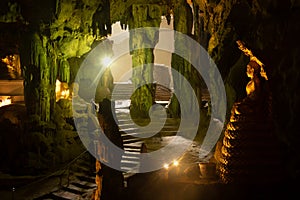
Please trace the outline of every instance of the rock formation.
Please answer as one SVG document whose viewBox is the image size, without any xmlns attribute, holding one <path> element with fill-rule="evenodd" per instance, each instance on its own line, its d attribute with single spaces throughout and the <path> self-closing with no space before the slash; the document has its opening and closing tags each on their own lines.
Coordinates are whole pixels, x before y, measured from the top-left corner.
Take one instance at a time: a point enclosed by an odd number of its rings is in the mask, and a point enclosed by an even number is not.
<svg viewBox="0 0 300 200">
<path fill-rule="evenodd" d="M 280 175 L 281 157 L 279 151 L 279 144 L 274 129 L 274 125 L 271 113 L 270 96 L 268 88 L 268 82 L 261 75 L 261 66 L 255 61 L 250 61 L 247 67 L 247 74 L 251 79 L 246 87 L 247 97 L 240 102 L 234 103 L 231 113 L 230 121 L 227 125 L 224 135 L 223 142 L 221 149 L 221 153 L 218 159 L 218 172 L 222 181 L 226 183 L 260 183 L 274 183 L 280 179 L 281 173 Z"/>
</svg>

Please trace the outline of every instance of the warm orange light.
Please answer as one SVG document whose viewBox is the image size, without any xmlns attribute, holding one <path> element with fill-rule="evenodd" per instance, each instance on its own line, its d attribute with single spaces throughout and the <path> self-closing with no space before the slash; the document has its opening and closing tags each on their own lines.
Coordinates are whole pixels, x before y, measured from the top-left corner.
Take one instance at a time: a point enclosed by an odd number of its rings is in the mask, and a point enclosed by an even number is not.
<svg viewBox="0 0 300 200">
<path fill-rule="evenodd" d="M 4 58 L 2 58 L 2 62 L 6 64 L 7 64 L 7 66 L 12 68 L 14 57 L 15 56 L 10 55 L 12 56 L 8 56 Z"/>
<path fill-rule="evenodd" d="M 68 99 L 70 95 L 70 91 L 68 87 L 68 84 L 63 82 L 61 82 L 58 80 L 56 80 L 56 101 L 58 101 L 60 99 Z"/>
<path fill-rule="evenodd" d="M 261 73 L 260 71 L 261 76 L 265 78 L 267 81 L 268 79 L 266 72 L 264 70 L 264 64 L 255 56 L 254 56 L 253 52 L 246 47 L 245 46 L 244 42 L 243 42 L 239 40 L 235 42 L 238 44 L 238 48 L 242 51 L 243 51 L 246 56 L 249 56 L 251 61 L 254 61 L 259 64 L 261 68 Z"/>
<path fill-rule="evenodd" d="M 168 164 L 164 164 L 164 168 L 167 169 L 169 169 L 169 165 Z"/>
<path fill-rule="evenodd" d="M 0 107 L 11 104 L 12 102 L 11 103 L 11 98 L 6 96 L 4 97 L 0 97 Z"/>
<path fill-rule="evenodd" d="M 66 90 L 61 91 L 61 98 L 63 99 L 67 99 L 69 96 L 69 90 L 68 89 Z"/>
<path fill-rule="evenodd" d="M 176 160 L 174 160 L 173 163 L 173 165 L 177 167 L 179 164 L 180 163 Z"/>
</svg>

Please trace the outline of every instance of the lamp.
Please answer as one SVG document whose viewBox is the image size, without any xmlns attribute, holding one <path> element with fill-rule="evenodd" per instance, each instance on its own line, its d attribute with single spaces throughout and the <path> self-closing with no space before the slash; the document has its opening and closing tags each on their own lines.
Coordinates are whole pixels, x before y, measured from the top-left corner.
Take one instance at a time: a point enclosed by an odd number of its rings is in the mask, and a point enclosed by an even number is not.
<svg viewBox="0 0 300 200">
<path fill-rule="evenodd" d="M 102 60 L 102 62 L 103 66 L 107 67 L 111 64 L 111 60 L 112 61 L 110 57 L 104 57 Z"/>
</svg>

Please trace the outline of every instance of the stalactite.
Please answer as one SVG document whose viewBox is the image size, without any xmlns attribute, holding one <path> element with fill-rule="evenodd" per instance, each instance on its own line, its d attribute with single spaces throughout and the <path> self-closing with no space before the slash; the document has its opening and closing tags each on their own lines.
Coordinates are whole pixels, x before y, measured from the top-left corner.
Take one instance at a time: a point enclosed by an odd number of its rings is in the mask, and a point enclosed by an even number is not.
<svg viewBox="0 0 300 200">
<path fill-rule="evenodd" d="M 26 105 L 29 110 L 29 114 L 39 116 L 40 120 L 45 122 L 49 122 L 51 118 L 51 114 L 50 110 L 51 106 L 51 88 L 50 90 L 51 69 L 49 65 L 50 63 L 48 51 L 48 45 L 49 45 L 47 37 L 41 35 L 37 33 L 33 33 L 31 42 L 30 57 L 29 63 L 24 68 L 24 92 Z"/>
<path fill-rule="evenodd" d="M 51 121 L 50 120 L 50 87 L 50 68 L 48 60 L 49 59 L 48 54 L 48 39 L 46 36 L 42 36 L 42 48 L 40 54 L 40 60 L 39 64 L 40 72 L 40 99 L 39 98 L 40 110 L 41 120 L 47 122 Z"/>
<path fill-rule="evenodd" d="M 56 90 L 55 92 L 56 85 L 56 81 L 58 73 L 57 54 L 57 53 L 55 50 L 54 44 L 53 42 L 48 44 L 48 56 L 49 54 L 48 64 L 50 68 L 50 77 L 49 84 L 50 102 L 50 111 L 51 119 L 53 118 L 56 102 Z"/>
<path fill-rule="evenodd" d="M 130 32 L 131 49 L 132 61 L 133 64 L 132 81 L 134 85 L 137 89 L 131 98 L 131 111 L 134 118 L 139 117 L 143 118 L 148 117 L 148 111 L 154 102 L 154 91 L 155 89 L 153 84 L 145 84 L 153 82 L 153 67 L 154 59 L 153 48 L 145 48 L 148 44 L 148 47 L 154 47 L 158 40 L 158 29 L 149 29 L 144 31 L 134 31 Z M 129 28 L 132 30 L 136 28 L 147 27 L 159 27 L 161 20 L 162 9 L 158 5 L 152 4 L 132 4 L 132 18 L 129 23 Z"/>
<path fill-rule="evenodd" d="M 38 57 L 38 47 L 40 43 L 40 38 L 35 34 L 34 34 L 31 39 L 30 48 L 29 50 L 30 54 L 30 58 L 24 67 L 24 96 L 28 112 L 28 114 L 33 115 L 37 115 L 39 114 L 38 110 L 38 106 L 37 103 L 39 99 L 39 92 L 38 87 L 40 80 L 39 71 L 40 71 L 37 64 L 39 63 L 36 57 Z"/>
<path fill-rule="evenodd" d="M 111 28 L 110 9 L 110 4 L 109 0 L 102 0 L 96 11 L 93 16 L 92 23 L 92 27 L 93 35 L 97 37 L 101 37 L 111 34 Z"/>
<path fill-rule="evenodd" d="M 184 77 L 177 76 L 176 74 L 173 74 L 174 87 L 178 95 L 184 97 L 184 101 L 188 105 L 186 110 L 181 110 L 177 97 L 173 96 L 169 107 L 172 117 L 179 117 L 183 111 L 186 114 L 190 113 L 190 111 L 194 109 L 196 104 L 199 102 L 192 102 L 191 94 L 187 92 L 188 90 L 183 86 L 182 82 L 182 78 L 185 77 L 190 83 L 193 88 L 196 95 L 200 103 L 201 97 L 201 78 L 197 71 L 193 67 L 188 61 L 181 57 L 176 54 L 172 54 L 172 67 Z M 188 3 L 184 0 L 181 0 L 176 3 L 174 7 L 174 29 L 179 32 L 194 38 L 195 37 L 192 33 L 193 23 L 193 15 L 192 10 Z M 183 47 L 189 48 L 190 44 L 187 44 L 187 41 L 178 36 L 175 40 L 175 49 L 179 50 Z M 199 52 L 193 52 L 193 55 L 190 52 L 189 57 L 194 56 Z"/>
<path fill-rule="evenodd" d="M 67 84 L 70 80 L 70 66 L 68 60 L 67 60 L 64 58 L 60 60 L 59 67 L 59 74 L 58 76 L 60 81 L 63 82 L 67 82 Z"/>
</svg>

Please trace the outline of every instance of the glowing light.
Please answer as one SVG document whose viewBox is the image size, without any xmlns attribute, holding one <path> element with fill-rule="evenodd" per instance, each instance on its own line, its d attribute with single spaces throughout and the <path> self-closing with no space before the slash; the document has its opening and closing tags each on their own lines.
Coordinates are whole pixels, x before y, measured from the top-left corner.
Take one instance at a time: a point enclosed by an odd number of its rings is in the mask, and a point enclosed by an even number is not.
<svg viewBox="0 0 300 200">
<path fill-rule="evenodd" d="M 56 83 L 56 101 L 58 101 L 60 99 L 68 99 L 70 95 L 70 91 L 68 87 L 68 84 L 64 82 L 60 82 L 57 78 Z"/>
<path fill-rule="evenodd" d="M 109 66 L 111 62 L 111 58 L 107 57 L 104 57 L 102 61 L 102 63 L 105 67 Z"/>
<path fill-rule="evenodd" d="M 66 90 L 61 91 L 61 98 L 64 99 L 68 99 L 69 95 L 69 90 L 68 89 Z"/>
<path fill-rule="evenodd" d="M 173 165 L 177 167 L 179 164 L 180 163 L 176 160 L 174 160 L 173 163 Z"/>
<path fill-rule="evenodd" d="M 11 98 L 9 97 L 4 97 L 3 99 L 3 96 L 0 100 L 0 107 L 4 106 L 9 105 L 12 103 L 11 100 Z"/>
<path fill-rule="evenodd" d="M 169 169 L 169 165 L 168 164 L 164 164 L 164 168 L 167 169 Z"/>
</svg>

